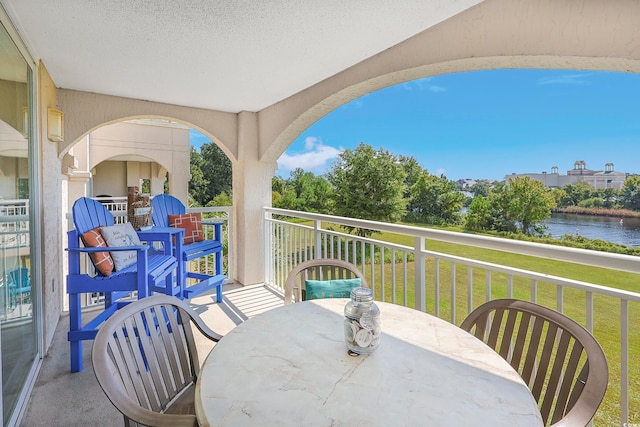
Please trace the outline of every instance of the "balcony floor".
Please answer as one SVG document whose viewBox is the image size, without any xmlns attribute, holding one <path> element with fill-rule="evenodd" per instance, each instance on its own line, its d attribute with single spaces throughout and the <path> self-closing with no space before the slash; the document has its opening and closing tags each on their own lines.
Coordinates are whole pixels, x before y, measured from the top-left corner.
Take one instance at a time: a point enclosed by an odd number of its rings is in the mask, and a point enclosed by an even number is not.
<svg viewBox="0 0 640 427">
<path fill-rule="evenodd" d="M 85 341 L 83 351 L 84 371 L 72 374 L 69 370 L 69 345 L 66 339 L 68 328 L 68 316 L 62 316 L 59 322 L 49 351 L 45 356 L 21 425 L 26 427 L 45 426 L 123 426 L 123 418 L 106 397 L 95 378 L 91 364 L 91 348 L 93 341 Z M 263 286 L 257 285 L 243 287 L 238 285 L 224 285 L 222 304 L 215 303 L 215 293 L 211 295 L 206 294 L 189 300 L 192 306 L 201 316 L 208 326 L 221 334 L 225 334 L 238 324 L 255 315 L 270 309 L 283 305 L 283 299 Z M 202 363 L 212 347 L 212 343 L 198 336 L 198 351 Z"/>
</svg>

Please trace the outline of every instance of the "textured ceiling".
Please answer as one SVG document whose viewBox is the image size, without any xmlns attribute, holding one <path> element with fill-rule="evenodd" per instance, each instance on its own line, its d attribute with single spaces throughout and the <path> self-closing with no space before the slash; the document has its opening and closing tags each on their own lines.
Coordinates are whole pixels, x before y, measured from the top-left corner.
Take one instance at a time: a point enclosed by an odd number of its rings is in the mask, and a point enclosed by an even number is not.
<svg viewBox="0 0 640 427">
<path fill-rule="evenodd" d="M 227 111 L 259 111 L 406 39 L 480 2 L 474 0 L 198 0 L 0 0 L 37 59 L 42 60 L 58 87 L 167 103 Z"/>
</svg>

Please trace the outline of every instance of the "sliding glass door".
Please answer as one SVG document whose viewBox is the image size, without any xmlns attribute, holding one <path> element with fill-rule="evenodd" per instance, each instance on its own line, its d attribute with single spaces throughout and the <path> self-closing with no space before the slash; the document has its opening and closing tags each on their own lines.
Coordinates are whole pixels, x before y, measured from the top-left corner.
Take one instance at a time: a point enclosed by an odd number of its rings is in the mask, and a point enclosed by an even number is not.
<svg viewBox="0 0 640 427">
<path fill-rule="evenodd" d="M 33 218 L 30 210 L 32 163 L 30 145 L 33 141 L 31 119 L 34 111 L 32 103 L 32 86 L 33 71 L 14 42 L 8 29 L 0 23 L 0 324 L 1 330 L 0 353 L 2 368 L 2 421 L 5 426 L 15 422 L 17 412 L 24 399 L 24 391 L 38 353 L 36 323 L 34 319 L 35 294 L 32 282 L 34 275 L 31 252 L 30 224 Z"/>
</svg>

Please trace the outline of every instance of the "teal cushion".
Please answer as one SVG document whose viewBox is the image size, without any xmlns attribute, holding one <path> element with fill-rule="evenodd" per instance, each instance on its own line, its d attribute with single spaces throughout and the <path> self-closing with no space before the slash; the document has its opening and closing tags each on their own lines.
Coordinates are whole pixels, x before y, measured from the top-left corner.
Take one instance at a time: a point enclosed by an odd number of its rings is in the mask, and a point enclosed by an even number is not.
<svg viewBox="0 0 640 427">
<path fill-rule="evenodd" d="M 355 278 L 353 279 L 344 279 L 324 281 L 312 280 L 305 280 L 306 293 L 304 299 L 307 300 L 327 298 L 349 298 L 352 289 L 363 286 L 360 278 Z"/>
</svg>

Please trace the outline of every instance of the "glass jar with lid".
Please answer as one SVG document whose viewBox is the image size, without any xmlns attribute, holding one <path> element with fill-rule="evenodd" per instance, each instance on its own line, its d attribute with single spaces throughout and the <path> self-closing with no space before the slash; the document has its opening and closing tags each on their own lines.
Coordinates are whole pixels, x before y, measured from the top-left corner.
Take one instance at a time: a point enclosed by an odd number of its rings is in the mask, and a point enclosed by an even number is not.
<svg viewBox="0 0 640 427">
<path fill-rule="evenodd" d="M 344 323 L 345 340 L 348 348 L 351 353 L 360 354 L 370 354 L 379 346 L 381 330 L 380 313 L 379 309 L 373 301 L 373 292 L 370 288 L 359 287 L 353 289 L 350 294 L 351 299 L 346 305 L 344 311 L 345 318 Z"/>
</svg>

